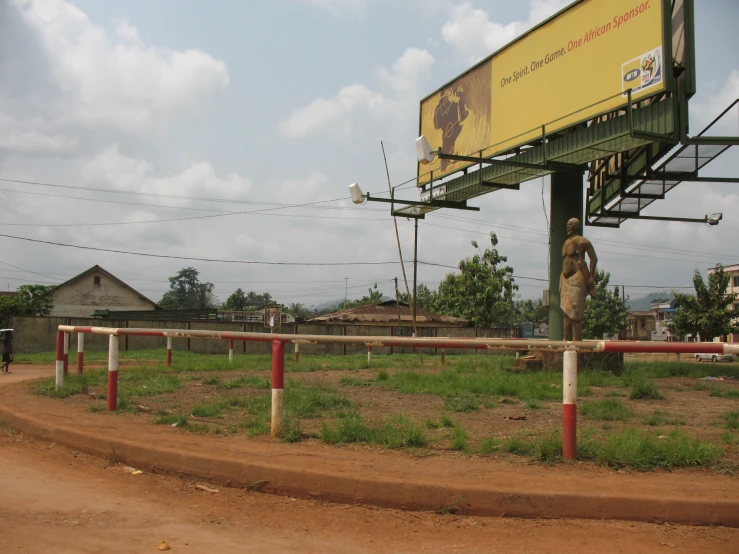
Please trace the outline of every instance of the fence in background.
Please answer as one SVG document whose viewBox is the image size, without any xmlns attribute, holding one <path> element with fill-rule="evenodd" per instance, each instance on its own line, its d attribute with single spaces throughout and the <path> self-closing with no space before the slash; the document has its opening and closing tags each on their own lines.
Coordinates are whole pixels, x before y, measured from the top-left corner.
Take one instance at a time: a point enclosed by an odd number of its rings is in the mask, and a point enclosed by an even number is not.
<svg viewBox="0 0 739 554">
<path fill-rule="evenodd" d="M 89 327 L 175 329 L 184 331 L 195 329 L 222 332 L 248 332 L 263 333 L 267 331 L 262 323 L 239 323 L 204 321 L 147 321 L 88 318 L 34 317 L 13 317 L 9 326 L 15 330 L 15 349 L 17 353 L 29 354 L 55 351 L 57 328 L 61 325 Z M 279 332 L 290 334 L 301 334 L 335 336 L 395 336 L 399 332 L 406 337 L 411 337 L 411 328 L 404 326 L 336 325 L 296 324 L 283 324 Z M 490 328 L 422 327 L 418 329 L 420 337 L 439 338 L 516 338 L 517 329 L 505 328 Z M 300 354 L 353 355 L 366 353 L 365 346 L 330 344 L 308 344 L 301 347 Z M 124 351 L 163 349 L 167 347 L 166 339 L 158 336 L 136 336 L 124 335 L 121 340 L 120 349 Z M 207 354 L 229 354 L 228 344 L 218 341 L 188 340 L 178 341 L 173 345 L 174 350 L 184 350 Z M 235 344 L 234 354 L 271 354 L 271 349 L 267 343 Z M 83 348 L 89 352 L 100 352 L 109 350 L 107 340 L 100 335 L 88 336 Z M 374 348 L 374 354 L 412 353 L 413 349 L 402 347 Z M 441 354 L 429 348 L 424 353 Z"/>
</svg>

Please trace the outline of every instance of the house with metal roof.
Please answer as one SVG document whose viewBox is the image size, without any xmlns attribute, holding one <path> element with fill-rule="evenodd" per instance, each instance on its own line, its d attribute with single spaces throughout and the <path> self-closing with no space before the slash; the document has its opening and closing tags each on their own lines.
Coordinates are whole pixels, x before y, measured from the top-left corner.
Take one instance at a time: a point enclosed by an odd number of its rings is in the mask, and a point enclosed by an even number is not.
<svg viewBox="0 0 739 554">
<path fill-rule="evenodd" d="M 54 296 L 54 306 L 50 315 L 58 317 L 91 317 L 95 311 L 105 310 L 116 311 L 152 311 L 157 309 L 157 304 L 133 288 L 98 265 L 91 268 L 56 287 L 53 292 Z"/>
</svg>

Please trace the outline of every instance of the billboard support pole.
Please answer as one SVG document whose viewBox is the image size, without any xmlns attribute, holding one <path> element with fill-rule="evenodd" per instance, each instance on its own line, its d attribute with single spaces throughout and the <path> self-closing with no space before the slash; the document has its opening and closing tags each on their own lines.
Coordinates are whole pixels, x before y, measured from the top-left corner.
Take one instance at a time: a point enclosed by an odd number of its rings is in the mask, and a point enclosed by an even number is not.
<svg viewBox="0 0 739 554">
<path fill-rule="evenodd" d="M 567 239 L 566 224 L 570 218 L 576 218 L 583 222 L 583 172 L 556 172 L 551 175 L 550 190 L 550 240 L 549 263 L 549 340 L 563 340 L 564 334 L 564 317 L 560 305 L 560 294 L 559 290 L 560 276 L 562 272 L 562 247 Z"/>
</svg>

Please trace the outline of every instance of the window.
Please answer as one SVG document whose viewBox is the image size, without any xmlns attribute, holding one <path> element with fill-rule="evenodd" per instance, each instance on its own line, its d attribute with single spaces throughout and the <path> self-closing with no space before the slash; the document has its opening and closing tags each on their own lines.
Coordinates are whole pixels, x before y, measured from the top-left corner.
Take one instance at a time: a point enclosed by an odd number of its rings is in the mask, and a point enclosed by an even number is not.
<svg viewBox="0 0 739 554">
<path fill-rule="evenodd" d="M 99 286 L 100 286 L 101 282 L 101 277 L 99 276 L 94 276 L 94 285 Z"/>
<path fill-rule="evenodd" d="M 739 287 L 739 275 L 735 275 L 733 278 L 733 286 L 735 287 Z"/>
</svg>

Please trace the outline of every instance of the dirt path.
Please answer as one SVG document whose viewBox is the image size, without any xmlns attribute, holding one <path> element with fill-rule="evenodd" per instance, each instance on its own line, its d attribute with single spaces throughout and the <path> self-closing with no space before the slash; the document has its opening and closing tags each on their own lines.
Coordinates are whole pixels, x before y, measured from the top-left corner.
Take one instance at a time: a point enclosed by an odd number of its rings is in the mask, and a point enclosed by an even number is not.
<svg viewBox="0 0 739 554">
<path fill-rule="evenodd" d="M 0 543 L 2 552 L 155 552 L 160 541 L 166 540 L 175 552 L 423 552 L 593 552 L 735 552 L 739 530 L 716 527 L 692 527 L 611 521 L 555 520 L 527 520 L 465 517 L 342 505 L 272 496 L 243 490 L 218 488 L 217 494 L 195 488 L 197 483 L 154 474 L 131 475 L 123 466 L 81 454 L 56 444 L 33 439 L 6 429 L 0 432 Z M 50 369 L 29 367 L 4 377 L 0 384 L 53 373 Z"/>
</svg>

